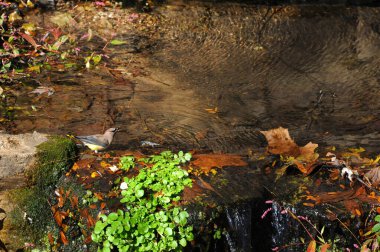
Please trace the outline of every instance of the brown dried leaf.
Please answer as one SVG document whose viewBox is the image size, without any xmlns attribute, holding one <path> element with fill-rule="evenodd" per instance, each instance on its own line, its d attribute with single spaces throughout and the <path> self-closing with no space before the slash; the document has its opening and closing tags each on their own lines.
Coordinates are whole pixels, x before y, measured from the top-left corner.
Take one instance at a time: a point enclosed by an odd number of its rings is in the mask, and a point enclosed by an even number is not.
<svg viewBox="0 0 380 252">
<path fill-rule="evenodd" d="M 380 183 L 380 167 L 378 167 L 371 169 L 371 170 L 364 175 L 364 176 L 370 180 L 373 185 L 373 186 L 377 187 Z"/>
<path fill-rule="evenodd" d="M 291 156 L 295 157 L 299 155 L 300 154 L 300 150 L 298 146 L 290 136 L 289 133 L 288 129 L 287 129 L 280 127 L 278 128 L 266 131 L 260 131 L 265 137 L 268 143 L 268 145 L 267 149 L 269 153 L 274 154 L 279 154 L 287 156 Z"/>
</svg>

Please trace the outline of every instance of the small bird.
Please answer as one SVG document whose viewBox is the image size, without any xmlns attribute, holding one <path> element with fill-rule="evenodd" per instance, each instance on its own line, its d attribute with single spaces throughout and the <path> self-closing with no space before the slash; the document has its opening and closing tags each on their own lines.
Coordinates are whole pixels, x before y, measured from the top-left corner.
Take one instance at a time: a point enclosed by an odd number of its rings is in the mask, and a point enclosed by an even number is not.
<svg viewBox="0 0 380 252">
<path fill-rule="evenodd" d="M 104 134 L 100 134 L 85 136 L 76 136 L 74 137 L 80 140 L 83 144 L 96 153 L 105 149 L 110 145 L 113 139 L 114 135 L 120 129 L 116 128 L 110 128 L 106 130 Z"/>
</svg>

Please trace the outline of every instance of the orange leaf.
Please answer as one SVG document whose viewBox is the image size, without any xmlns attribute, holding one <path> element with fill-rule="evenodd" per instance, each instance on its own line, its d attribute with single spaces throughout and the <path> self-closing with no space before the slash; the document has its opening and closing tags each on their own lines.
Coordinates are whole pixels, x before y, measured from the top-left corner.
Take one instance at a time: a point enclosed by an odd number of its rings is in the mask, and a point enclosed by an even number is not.
<svg viewBox="0 0 380 252">
<path fill-rule="evenodd" d="M 95 220 L 92 216 L 92 215 L 89 214 L 87 217 L 87 225 L 88 227 L 92 227 L 95 226 L 96 221 Z"/>
<path fill-rule="evenodd" d="M 306 252 L 315 252 L 316 250 L 316 242 L 315 240 L 311 240 L 309 244 Z"/>
<path fill-rule="evenodd" d="M 106 203 L 104 202 L 103 201 L 100 205 L 100 209 L 102 210 L 106 207 Z"/>
<path fill-rule="evenodd" d="M 64 218 L 65 217 L 61 215 L 60 212 L 61 211 L 56 211 L 54 214 L 54 218 L 58 226 L 60 227 L 62 226 L 62 222 Z"/>
<path fill-rule="evenodd" d="M 76 208 L 74 207 L 78 206 L 78 197 L 76 196 L 72 196 L 70 199 L 71 204 L 72 208 Z"/>
<path fill-rule="evenodd" d="M 331 245 L 327 243 L 323 244 L 320 248 L 320 252 L 327 252 L 328 249 Z"/>
<path fill-rule="evenodd" d="M 53 236 L 49 231 L 48 236 L 49 244 L 52 246 L 54 243 L 54 237 Z"/>
<path fill-rule="evenodd" d="M 69 241 L 68 243 L 68 240 L 63 232 L 64 231 L 60 231 L 60 236 L 61 240 L 64 245 L 68 245 Z"/>
<path fill-rule="evenodd" d="M 106 168 L 112 165 L 110 165 L 110 164 L 104 161 L 102 161 L 101 160 L 100 165 L 102 168 Z"/>
<path fill-rule="evenodd" d="M 90 235 L 86 237 L 84 241 L 85 244 L 88 244 L 92 242 L 92 240 L 91 235 Z"/>
<path fill-rule="evenodd" d="M 361 211 L 359 209 L 355 209 L 355 213 L 357 216 L 361 216 Z"/>
<path fill-rule="evenodd" d="M 312 207 L 316 206 L 312 203 L 308 203 L 306 202 L 302 204 L 305 206 Z"/>
<path fill-rule="evenodd" d="M 97 209 L 97 206 L 95 204 L 91 204 L 89 207 L 92 209 Z"/>
<path fill-rule="evenodd" d="M 205 173 L 209 173 L 211 169 L 215 167 L 220 168 L 227 166 L 247 166 L 247 164 L 244 160 L 243 161 L 241 156 L 237 155 L 225 154 L 197 154 L 199 155 L 194 155 L 194 161 L 190 162 L 195 166 L 200 167 Z"/>
<path fill-rule="evenodd" d="M 71 169 L 75 171 L 79 168 L 78 164 L 76 163 L 74 163 L 73 167 Z"/>
<path fill-rule="evenodd" d="M 93 193 L 95 197 L 99 200 L 103 200 L 103 197 L 101 193 L 93 192 L 95 193 Z"/>
</svg>

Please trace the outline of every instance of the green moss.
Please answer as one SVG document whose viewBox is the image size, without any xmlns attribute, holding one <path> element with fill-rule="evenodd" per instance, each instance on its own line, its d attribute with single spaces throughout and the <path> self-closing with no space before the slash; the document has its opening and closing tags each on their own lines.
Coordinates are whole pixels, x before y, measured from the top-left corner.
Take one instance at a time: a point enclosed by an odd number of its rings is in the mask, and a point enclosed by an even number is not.
<svg viewBox="0 0 380 252">
<path fill-rule="evenodd" d="M 55 186 L 60 177 L 73 165 L 77 157 L 77 150 L 76 146 L 74 142 L 67 138 L 58 136 L 54 136 L 47 141 L 41 144 L 37 148 L 37 156 L 36 154 L 37 161 L 34 169 L 32 169 L 30 173 L 31 177 L 31 182 L 37 186 L 41 190 L 45 191 L 50 188 Z"/>
<path fill-rule="evenodd" d="M 53 192 L 60 178 L 68 171 L 75 161 L 77 157 L 77 149 L 75 144 L 71 140 L 64 137 L 55 136 L 51 138 L 37 147 L 36 162 L 34 168 L 29 171 L 27 175 L 31 184 L 29 188 L 25 188 L 13 191 L 11 196 L 14 200 L 18 207 L 14 211 L 12 215 L 13 223 L 18 230 L 22 230 L 22 235 L 26 237 L 30 241 L 34 242 L 38 244 L 46 234 L 54 229 L 54 221 L 51 210 L 51 203 Z"/>
</svg>

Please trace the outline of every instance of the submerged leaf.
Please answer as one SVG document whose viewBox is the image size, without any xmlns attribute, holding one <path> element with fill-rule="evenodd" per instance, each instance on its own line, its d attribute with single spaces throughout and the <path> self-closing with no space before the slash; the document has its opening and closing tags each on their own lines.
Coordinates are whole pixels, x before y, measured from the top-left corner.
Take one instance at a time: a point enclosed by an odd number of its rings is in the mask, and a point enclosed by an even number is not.
<svg viewBox="0 0 380 252">
<path fill-rule="evenodd" d="M 228 166 L 247 166 L 247 163 L 243 160 L 241 156 L 237 155 L 225 154 L 201 154 L 197 155 L 194 155 L 194 161 L 190 163 L 200 168 L 203 172 L 208 173 L 214 167 L 220 168 Z"/>
</svg>

